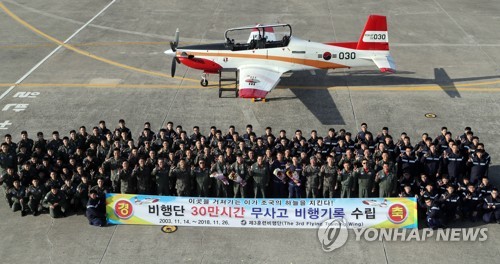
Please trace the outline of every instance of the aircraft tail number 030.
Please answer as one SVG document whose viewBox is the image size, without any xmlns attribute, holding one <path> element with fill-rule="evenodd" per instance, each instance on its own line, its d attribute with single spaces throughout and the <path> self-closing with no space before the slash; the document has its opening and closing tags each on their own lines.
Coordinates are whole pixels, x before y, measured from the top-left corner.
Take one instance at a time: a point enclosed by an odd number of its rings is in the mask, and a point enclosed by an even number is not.
<svg viewBox="0 0 500 264">
<path fill-rule="evenodd" d="M 385 43 L 388 42 L 388 32 L 386 31 L 366 31 L 363 37 L 363 42 L 381 42 Z"/>
</svg>

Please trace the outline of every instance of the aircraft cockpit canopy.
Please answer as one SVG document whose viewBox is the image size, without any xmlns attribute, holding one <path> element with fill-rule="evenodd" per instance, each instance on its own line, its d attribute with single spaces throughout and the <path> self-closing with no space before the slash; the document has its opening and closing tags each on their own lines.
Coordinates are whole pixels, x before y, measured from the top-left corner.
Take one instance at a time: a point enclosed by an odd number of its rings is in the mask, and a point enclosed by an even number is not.
<svg viewBox="0 0 500 264">
<path fill-rule="evenodd" d="M 264 49 L 270 48 L 285 47 L 289 44 L 290 38 L 292 35 L 292 27 L 288 24 L 283 24 L 261 25 L 259 25 L 227 29 L 224 35 L 226 40 L 225 44 L 227 48 L 234 51 L 241 50 Z"/>
</svg>

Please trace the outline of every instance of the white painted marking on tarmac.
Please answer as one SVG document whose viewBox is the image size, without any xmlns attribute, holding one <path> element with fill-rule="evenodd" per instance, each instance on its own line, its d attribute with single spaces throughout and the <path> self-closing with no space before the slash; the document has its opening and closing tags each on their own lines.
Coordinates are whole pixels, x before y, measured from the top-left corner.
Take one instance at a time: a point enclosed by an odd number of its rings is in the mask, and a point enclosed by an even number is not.
<svg viewBox="0 0 500 264">
<path fill-rule="evenodd" d="M 17 98 L 36 98 L 39 94 L 40 96 L 40 92 L 18 92 L 12 97 Z"/>
<path fill-rule="evenodd" d="M 57 47 L 50 53 L 39 62 L 18 80 L 3 93 L 0 96 L 0 100 L 2 99 L 13 90 L 16 86 L 22 82 L 47 60 L 60 49 L 64 46 L 60 45 Z M 110 6 L 116 2 L 116 0 L 113 0 L 107 5 L 99 12 L 86 23 L 76 31 L 69 37 L 62 44 L 66 44 L 79 33 L 98 17 L 100 15 L 107 10 Z"/>
<path fill-rule="evenodd" d="M 5 130 L 9 128 L 7 127 L 11 125 L 14 124 L 10 122 L 10 120 L 7 120 L 1 123 L 0 124 L 0 130 Z"/>
<path fill-rule="evenodd" d="M 20 112 L 26 110 L 28 108 L 29 104 L 19 104 L 13 103 L 15 104 L 9 104 L 5 105 L 2 111 L 9 111 L 13 106 L 13 109 L 11 109 L 15 112 Z"/>
<path fill-rule="evenodd" d="M 8 111 L 11 106 L 16 106 L 16 104 L 7 104 L 7 106 L 6 104 L 2 110 L 3 111 Z"/>
</svg>

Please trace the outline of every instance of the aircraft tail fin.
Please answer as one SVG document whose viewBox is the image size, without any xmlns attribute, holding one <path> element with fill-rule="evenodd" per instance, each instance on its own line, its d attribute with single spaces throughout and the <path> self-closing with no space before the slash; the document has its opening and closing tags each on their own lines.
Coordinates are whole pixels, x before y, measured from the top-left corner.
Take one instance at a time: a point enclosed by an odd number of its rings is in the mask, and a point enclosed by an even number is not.
<svg viewBox="0 0 500 264">
<path fill-rule="evenodd" d="M 387 22 L 386 16 L 376 15 L 370 15 L 367 21 L 363 31 L 358 42 L 356 49 L 361 50 L 378 50 L 389 51 L 388 33 Z"/>
<path fill-rule="evenodd" d="M 276 41 L 276 38 L 273 27 L 265 27 L 264 25 L 258 24 L 252 30 L 247 41 L 247 43 L 249 43 L 254 39 L 258 40 L 261 39 L 262 35 L 261 35 L 265 30 L 265 36 L 268 42 L 269 41 Z"/>
</svg>

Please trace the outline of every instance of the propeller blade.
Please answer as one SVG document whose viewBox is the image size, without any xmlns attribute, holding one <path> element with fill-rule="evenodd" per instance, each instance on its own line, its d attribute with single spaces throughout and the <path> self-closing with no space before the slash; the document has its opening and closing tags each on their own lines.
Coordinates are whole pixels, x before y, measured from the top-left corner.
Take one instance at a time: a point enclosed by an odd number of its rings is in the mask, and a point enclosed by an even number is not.
<svg viewBox="0 0 500 264">
<path fill-rule="evenodd" d="M 177 28 L 175 33 L 174 42 L 175 40 L 174 44 L 175 42 L 175 47 L 177 47 L 179 43 L 179 29 Z"/>
<path fill-rule="evenodd" d="M 179 42 L 179 30 L 177 27 L 175 34 L 173 43 L 171 40 L 170 42 L 170 46 L 172 50 L 173 51 L 175 52 Z"/>
<path fill-rule="evenodd" d="M 179 30 L 177 27 L 174 38 L 174 42 L 171 41 L 170 44 L 171 50 L 172 50 L 174 55 L 174 59 L 172 61 L 171 72 L 171 76 L 174 77 L 175 75 L 176 70 L 176 66 L 179 62 L 180 65 L 180 61 L 179 59 L 175 53 L 176 50 L 179 42 Z"/>
<path fill-rule="evenodd" d="M 173 77 L 175 76 L 176 66 L 177 63 L 176 63 L 178 59 L 176 58 L 172 60 L 171 72 L 171 76 Z"/>
</svg>

